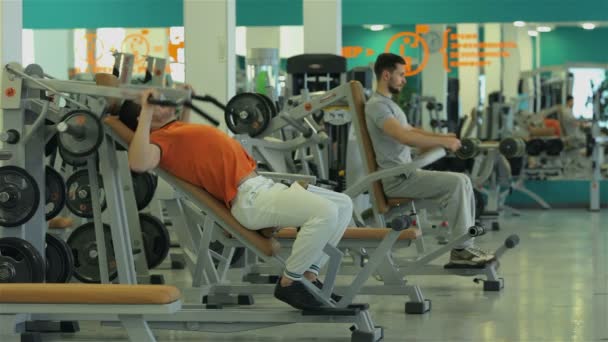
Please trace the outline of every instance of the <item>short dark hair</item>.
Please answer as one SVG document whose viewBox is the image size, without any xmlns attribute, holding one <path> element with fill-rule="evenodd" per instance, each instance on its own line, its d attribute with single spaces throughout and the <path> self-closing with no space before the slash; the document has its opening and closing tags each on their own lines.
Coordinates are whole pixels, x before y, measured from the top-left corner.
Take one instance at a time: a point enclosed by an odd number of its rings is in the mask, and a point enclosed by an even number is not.
<svg viewBox="0 0 608 342">
<path fill-rule="evenodd" d="M 138 118 L 141 111 L 141 106 L 138 104 L 130 100 L 125 100 L 121 106 L 119 112 L 117 113 L 120 121 L 132 130 L 135 131 L 137 127 L 138 123 Z"/>
<path fill-rule="evenodd" d="M 392 53 L 383 53 L 378 56 L 374 65 L 374 72 L 378 80 L 381 78 L 383 71 L 387 70 L 392 73 L 396 68 L 396 64 L 401 64 L 405 65 L 406 63 L 403 57 Z"/>
<path fill-rule="evenodd" d="M 572 95 L 568 95 L 566 99 L 566 102 L 573 100 L 573 96 Z"/>
</svg>

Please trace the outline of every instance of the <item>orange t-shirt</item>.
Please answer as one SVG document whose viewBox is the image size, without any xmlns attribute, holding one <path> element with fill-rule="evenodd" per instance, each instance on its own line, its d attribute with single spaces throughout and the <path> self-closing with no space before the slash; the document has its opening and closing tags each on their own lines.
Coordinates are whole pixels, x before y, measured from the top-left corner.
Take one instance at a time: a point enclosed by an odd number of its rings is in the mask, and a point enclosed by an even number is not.
<svg viewBox="0 0 608 342">
<path fill-rule="evenodd" d="M 544 123 L 547 128 L 553 128 L 556 136 L 561 136 L 561 130 L 560 121 L 555 119 L 544 119 Z"/>
<path fill-rule="evenodd" d="M 158 146 L 161 150 L 160 166 L 167 171 L 179 178 L 203 188 L 216 198 L 224 202 L 230 208 L 230 201 L 237 195 L 237 186 L 239 181 L 256 169 L 256 163 L 253 159 L 239 143 L 220 130 L 211 126 L 175 121 L 151 132 L 150 139 L 152 143 Z"/>
</svg>

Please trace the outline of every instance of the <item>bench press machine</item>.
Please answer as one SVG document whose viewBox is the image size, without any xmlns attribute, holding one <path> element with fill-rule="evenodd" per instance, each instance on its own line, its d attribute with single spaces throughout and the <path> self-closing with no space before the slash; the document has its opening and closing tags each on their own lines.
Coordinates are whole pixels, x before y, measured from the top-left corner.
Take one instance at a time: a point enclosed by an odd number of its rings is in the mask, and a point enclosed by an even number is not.
<svg viewBox="0 0 608 342">
<path fill-rule="evenodd" d="M 161 315 L 156 311 L 149 314 L 143 309 L 140 313 L 150 326 L 165 329 L 203 331 L 241 331 L 294 323 L 351 323 L 352 341 L 378 341 L 383 339 L 382 328 L 376 327 L 366 305 L 353 305 L 345 302 L 335 303 L 328 298 L 332 287 L 332 276 L 328 276 L 327 288 L 321 291 L 308 282 L 304 282 L 327 307 L 322 310 L 302 312 L 291 310 L 208 310 L 203 308 L 198 295 L 192 303 L 185 296 L 183 309 L 167 315 Z M 117 264 L 118 281 L 123 284 L 137 284 L 136 259 L 140 259 L 143 253 L 134 253 L 130 231 L 139 226 L 137 215 L 130 215 L 128 208 L 134 206 L 134 195 L 124 190 L 127 183 L 121 173 L 128 173 L 127 159 L 115 150 L 115 140 L 106 138 L 101 143 L 97 151 L 106 194 L 107 212 L 111 222 L 111 239 Z M 43 79 L 36 74 L 29 74 L 16 64 L 11 64 L 3 71 L 2 88 L 9 91 L 3 92 L 3 106 L 5 110 L 5 118 L 23 118 L 22 95 L 26 98 L 46 91 L 68 99 L 63 93 L 75 94 L 97 103 L 95 115 L 101 117 L 106 107 L 105 98 L 136 100 L 144 87 L 128 86 L 124 85 L 119 88 L 98 86 L 87 83 Z M 264 237 L 239 225 L 224 206 L 202 190 L 179 180 L 174 179 L 178 191 L 198 207 L 204 208 L 203 235 L 198 252 L 196 266 L 202 279 L 209 280 L 209 276 L 218 272 L 209 267 L 212 253 L 205 244 L 216 231 L 225 231 L 260 258 L 283 265 L 283 260 L 272 254 L 273 240 Z M 100 203 L 96 196 L 92 196 L 98 260 L 106 260 L 108 251 L 104 237 Z M 183 90 L 159 89 L 169 101 L 178 102 L 189 97 L 189 93 Z M 47 305 L 44 310 L 37 310 L 11 312 L 10 315 L 36 312 L 40 316 L 30 315 L 23 320 L 50 317 L 58 319 L 63 315 L 45 315 L 42 311 L 52 309 Z M 330 254 L 330 263 L 338 268 L 341 252 L 328 246 L 325 251 Z M 78 127 L 69 124 L 65 131 L 69 134 L 87 141 L 87 137 L 81 135 Z M 100 262 L 100 278 L 104 283 L 108 282 L 109 276 L 106 262 Z M 97 175 L 96 161 L 92 155 L 88 160 L 89 175 Z M 387 235 L 386 244 L 394 243 L 401 232 L 394 230 Z M 43 224 L 40 207 L 37 212 L 39 222 L 28 233 L 39 232 Z M 98 193 L 97 177 L 90 176 L 92 193 Z M 82 109 L 93 109 L 72 99 Z M 36 122 L 43 120 L 46 113 L 41 112 Z M 205 293 L 205 289 L 195 289 L 199 295 Z M 104 134 L 113 135 L 113 131 L 107 129 Z M 226 248 L 227 254 L 232 254 L 233 250 Z M 42 139 L 43 134 L 37 134 L 38 138 Z"/>
</svg>

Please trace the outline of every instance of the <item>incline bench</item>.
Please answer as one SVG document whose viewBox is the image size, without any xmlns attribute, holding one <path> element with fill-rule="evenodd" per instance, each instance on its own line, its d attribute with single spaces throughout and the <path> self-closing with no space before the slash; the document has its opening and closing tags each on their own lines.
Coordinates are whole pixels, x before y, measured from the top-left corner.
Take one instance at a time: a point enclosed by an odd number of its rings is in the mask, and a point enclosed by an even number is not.
<svg viewBox="0 0 608 342">
<path fill-rule="evenodd" d="M 46 317 L 52 319 L 54 315 L 74 315 L 79 320 L 101 320 L 98 315 L 104 315 L 103 321 L 110 315 L 126 329 L 130 341 L 137 342 L 152 342 L 156 340 L 143 316 L 158 314 L 173 314 L 182 308 L 181 292 L 174 286 L 147 285 L 79 284 L 59 284 L 37 283 L 35 284 L 0 284 L 0 341 L 5 342 L 21 341 L 21 335 L 28 314 L 42 314 Z"/>
</svg>

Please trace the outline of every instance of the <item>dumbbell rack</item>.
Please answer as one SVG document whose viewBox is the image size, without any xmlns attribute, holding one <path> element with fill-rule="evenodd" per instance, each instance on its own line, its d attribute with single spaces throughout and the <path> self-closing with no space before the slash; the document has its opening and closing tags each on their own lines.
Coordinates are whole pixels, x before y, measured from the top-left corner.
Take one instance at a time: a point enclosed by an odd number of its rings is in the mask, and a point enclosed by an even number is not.
<svg viewBox="0 0 608 342">
<path fill-rule="evenodd" d="M 6 66 L 2 75 L 2 106 L 4 110 L 3 127 L 5 131 L 14 130 L 21 133 L 24 137 L 20 143 L 8 144 L 4 149 L 2 155 L 10 158 L 10 164 L 24 168 L 33 176 L 39 189 L 44 189 L 44 146 L 50 135 L 43 131 L 45 118 L 49 118 L 55 112 L 48 109 L 49 105 L 40 99 L 48 92 L 65 99 L 78 108 L 90 110 L 99 117 L 103 115 L 106 102 L 104 98 L 114 98 L 136 100 L 144 88 L 126 85 L 120 88 L 104 87 L 82 82 L 53 80 L 42 78 L 46 75 L 38 65 L 31 65 L 24 69 L 15 62 Z M 116 260 L 121 260 L 117 266 L 119 281 L 125 284 L 133 284 L 148 278 L 148 271 L 142 241 L 138 213 L 132 188 L 132 182 L 128 167 L 118 168 L 118 163 L 127 163 L 126 156 L 117 156 L 112 139 L 105 139 L 99 147 L 98 151 L 106 198 Z M 19 237 L 33 244 L 37 251 L 44 257 L 46 225 L 44 205 L 40 202 L 33 217 L 20 227 L 0 229 L 0 237 Z M 92 195 L 93 218 L 97 241 L 104 241 L 103 225 L 99 197 Z M 99 194 L 97 162 L 93 154 L 88 159 L 87 165 L 92 194 Z M 175 101 L 189 96 L 189 91 L 163 88 L 162 92 L 167 99 Z M 103 243 L 97 243 L 97 252 L 99 260 L 106 260 L 106 251 Z M 100 268 L 102 282 L 109 282 L 107 264 L 102 262 Z M 123 171 L 119 177 L 113 177 L 117 168 Z M 78 101 L 64 95 L 65 93 L 78 96 Z M 37 117 L 31 119 L 31 113 L 38 113 Z M 141 255 L 134 259 L 133 251 Z M 59 122 L 56 116 L 52 121 Z M 55 125 L 50 129 L 57 129 Z"/>
</svg>

